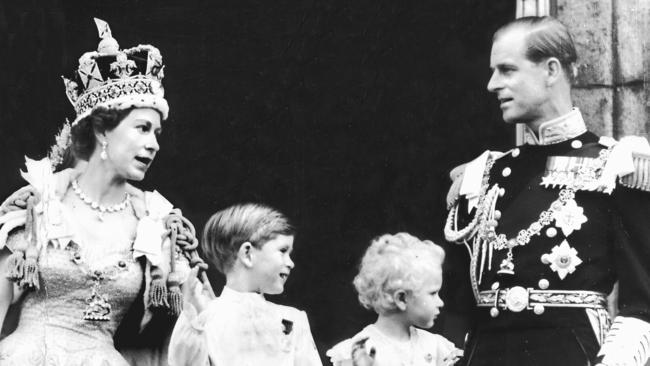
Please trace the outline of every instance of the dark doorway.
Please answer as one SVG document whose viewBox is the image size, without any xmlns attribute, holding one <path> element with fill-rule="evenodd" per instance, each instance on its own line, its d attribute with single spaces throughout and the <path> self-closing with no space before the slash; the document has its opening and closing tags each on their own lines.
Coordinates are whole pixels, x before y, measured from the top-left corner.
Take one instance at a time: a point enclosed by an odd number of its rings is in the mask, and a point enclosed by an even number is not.
<svg viewBox="0 0 650 366">
<path fill-rule="evenodd" d="M 360 308 L 351 282 L 361 255 L 372 238 L 382 233 L 404 231 L 441 243 L 448 169 L 473 158 L 488 147 L 507 147 L 514 133 L 502 123 L 496 100 L 484 90 L 489 76 L 489 53 L 492 31 L 514 16 L 515 1 L 442 0 L 422 2 L 374 1 L 185 1 L 181 2 L 127 1 L 25 1 L 0 3 L 0 117 L 0 154 L 4 175 L 0 188 L 3 197 L 23 184 L 17 171 L 24 165 L 23 154 L 37 159 L 44 156 L 64 118 L 72 115 L 59 75 L 69 75 L 81 53 L 95 49 L 98 39 L 92 16 L 107 20 L 122 48 L 148 42 L 160 48 L 166 65 L 164 83 L 172 111 L 164 127 L 161 152 L 141 188 L 156 189 L 179 207 L 200 229 L 212 212 L 239 201 L 259 201 L 275 206 L 292 217 L 299 230 L 294 258 L 297 265 L 284 295 L 273 300 L 307 310 L 321 354 L 340 339 L 349 337 L 373 320 L 373 314 Z M 457 342 L 462 342 L 462 330 L 444 316 L 437 324 Z M 453 292 L 458 280 L 453 270 L 443 286 Z M 449 265 L 464 254 L 457 248 L 448 248 Z M 213 273 L 215 288 L 222 284 L 220 277 Z"/>
</svg>

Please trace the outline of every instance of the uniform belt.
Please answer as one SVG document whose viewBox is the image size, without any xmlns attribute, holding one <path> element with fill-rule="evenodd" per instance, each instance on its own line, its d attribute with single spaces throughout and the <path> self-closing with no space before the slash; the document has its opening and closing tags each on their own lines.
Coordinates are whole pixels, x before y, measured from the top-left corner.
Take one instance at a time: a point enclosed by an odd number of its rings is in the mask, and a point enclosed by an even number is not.
<svg viewBox="0 0 650 366">
<path fill-rule="evenodd" d="M 477 306 L 506 309 L 515 312 L 519 312 L 533 309 L 537 311 L 541 306 L 542 312 L 544 307 L 588 308 L 597 309 L 604 309 L 607 305 L 607 295 L 603 293 L 591 291 L 573 290 L 537 290 L 530 288 L 525 288 L 520 286 L 516 286 L 512 288 L 483 291 L 479 292 L 479 294 Z"/>
</svg>

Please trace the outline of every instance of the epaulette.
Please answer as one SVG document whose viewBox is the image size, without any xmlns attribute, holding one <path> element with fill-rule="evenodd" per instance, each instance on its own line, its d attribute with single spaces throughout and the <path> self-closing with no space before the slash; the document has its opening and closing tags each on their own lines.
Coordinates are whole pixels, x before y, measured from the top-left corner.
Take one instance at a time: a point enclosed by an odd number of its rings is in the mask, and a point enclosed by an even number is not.
<svg viewBox="0 0 650 366">
<path fill-rule="evenodd" d="M 619 179 L 620 184 L 626 187 L 650 192 L 650 155 L 648 154 L 637 153 L 633 152 L 632 154 L 632 158 L 634 166 L 634 171 L 631 173 L 621 177 Z"/>
<path fill-rule="evenodd" d="M 509 154 L 514 150 L 510 150 L 504 153 L 496 151 L 491 151 L 487 150 L 475 159 L 467 163 L 462 164 L 452 169 L 449 174 L 452 182 L 446 198 L 447 210 L 454 206 L 461 194 L 468 195 L 477 194 L 480 187 L 480 183 L 487 164 L 488 159 L 495 161 Z"/>
</svg>

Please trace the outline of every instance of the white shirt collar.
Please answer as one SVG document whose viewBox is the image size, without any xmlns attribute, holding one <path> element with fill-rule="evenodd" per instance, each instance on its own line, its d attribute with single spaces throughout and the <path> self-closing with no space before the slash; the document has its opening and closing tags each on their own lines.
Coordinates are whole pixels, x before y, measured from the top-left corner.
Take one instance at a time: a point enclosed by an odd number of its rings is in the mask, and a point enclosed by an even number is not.
<svg viewBox="0 0 650 366">
<path fill-rule="evenodd" d="M 585 133 L 587 129 L 581 114 L 578 108 L 573 108 L 571 112 L 559 117 L 543 123 L 539 127 L 537 136 L 534 131 L 527 126 L 524 129 L 524 143 L 531 145 L 548 145 L 563 142 Z"/>
<path fill-rule="evenodd" d="M 263 295 L 255 292 L 240 292 L 236 290 L 232 289 L 227 286 L 224 286 L 220 296 L 219 297 L 220 299 L 225 300 L 248 303 L 260 302 L 264 302 L 266 301 Z"/>
</svg>

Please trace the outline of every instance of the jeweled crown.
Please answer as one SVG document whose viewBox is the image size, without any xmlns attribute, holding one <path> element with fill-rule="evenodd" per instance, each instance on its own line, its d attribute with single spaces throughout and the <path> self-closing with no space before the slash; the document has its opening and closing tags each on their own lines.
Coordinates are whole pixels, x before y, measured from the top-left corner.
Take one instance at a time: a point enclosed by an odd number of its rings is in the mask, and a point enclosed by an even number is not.
<svg viewBox="0 0 650 366">
<path fill-rule="evenodd" d="M 161 83 L 164 76 L 162 56 L 156 47 L 149 45 L 139 45 L 135 47 L 121 50 L 117 41 L 113 38 L 109 25 L 105 21 L 94 18 L 101 40 L 96 51 L 84 53 L 79 60 L 79 65 L 72 79 L 63 78 L 67 96 L 75 110 L 76 116 L 73 125 L 86 116 L 97 106 L 121 109 L 133 107 L 146 107 L 158 110 L 165 120 L 168 115 L 169 108 L 164 96 L 164 90 Z"/>
</svg>

